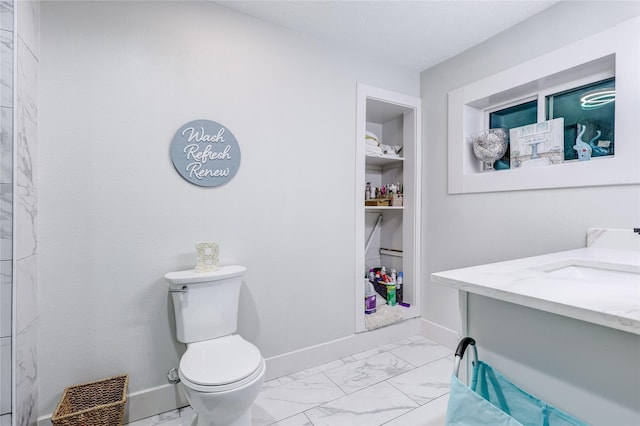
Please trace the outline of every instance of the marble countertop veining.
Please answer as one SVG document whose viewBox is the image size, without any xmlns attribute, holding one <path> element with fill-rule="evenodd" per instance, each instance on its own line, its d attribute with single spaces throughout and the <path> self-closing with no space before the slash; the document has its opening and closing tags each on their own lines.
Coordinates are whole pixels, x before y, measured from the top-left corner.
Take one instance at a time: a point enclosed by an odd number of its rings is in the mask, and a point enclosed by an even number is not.
<svg viewBox="0 0 640 426">
<path fill-rule="evenodd" d="M 431 276 L 433 282 L 467 292 L 481 295 L 632 333 L 640 335 L 640 252 L 591 247 L 452 270 L 435 273 Z M 581 277 L 575 274 L 553 272 L 573 265 L 583 266 L 596 272 L 602 271 L 605 277 Z M 608 270 L 612 275 L 607 277 Z"/>
</svg>

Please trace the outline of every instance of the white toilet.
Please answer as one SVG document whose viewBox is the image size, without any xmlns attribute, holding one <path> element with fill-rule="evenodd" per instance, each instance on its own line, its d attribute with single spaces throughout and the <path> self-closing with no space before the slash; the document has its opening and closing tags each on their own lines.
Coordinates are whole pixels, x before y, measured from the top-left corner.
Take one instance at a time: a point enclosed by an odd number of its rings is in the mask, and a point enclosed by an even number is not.
<svg viewBox="0 0 640 426">
<path fill-rule="evenodd" d="M 172 295 L 175 311 L 177 339 L 188 346 L 180 361 L 178 372 L 187 400 L 197 415 L 194 425 L 203 426 L 249 426 L 251 422 L 251 406 L 259 392 L 265 375 L 265 362 L 259 350 L 252 344 L 236 334 L 240 286 L 246 268 L 242 266 L 224 266 L 213 272 L 197 273 L 193 270 L 166 273 L 165 277 L 170 283 L 169 291 Z"/>
</svg>

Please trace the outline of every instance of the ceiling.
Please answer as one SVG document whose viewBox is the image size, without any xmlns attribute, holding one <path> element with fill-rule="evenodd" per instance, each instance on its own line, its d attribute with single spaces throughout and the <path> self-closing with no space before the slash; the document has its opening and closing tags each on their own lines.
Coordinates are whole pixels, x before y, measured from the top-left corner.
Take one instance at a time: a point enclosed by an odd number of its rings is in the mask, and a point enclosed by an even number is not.
<svg viewBox="0 0 640 426">
<path fill-rule="evenodd" d="M 221 0 L 214 3 L 263 20 L 306 34 L 314 38 L 330 44 L 360 51 L 369 56 L 417 71 L 422 71 L 455 55 L 534 15 L 556 3 L 558 1 L 529 1 L 521 0 L 499 1 L 478 0 L 466 1 L 461 0 L 367 1 L 334 0 L 314 1 L 307 0 L 271 1 Z"/>
</svg>

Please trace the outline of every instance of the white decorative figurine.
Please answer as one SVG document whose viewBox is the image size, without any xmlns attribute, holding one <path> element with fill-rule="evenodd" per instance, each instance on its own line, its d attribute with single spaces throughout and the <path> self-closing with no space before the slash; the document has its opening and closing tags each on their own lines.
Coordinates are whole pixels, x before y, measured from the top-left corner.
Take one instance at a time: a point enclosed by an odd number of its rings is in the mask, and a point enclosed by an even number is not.
<svg viewBox="0 0 640 426">
<path fill-rule="evenodd" d="M 219 261 L 219 248 L 217 244 L 213 242 L 199 242 L 195 244 L 197 252 L 197 262 L 195 271 L 199 273 L 214 271 L 218 269 Z"/>
<path fill-rule="evenodd" d="M 586 125 L 582 125 L 578 123 L 577 125 L 578 131 L 578 135 L 576 139 L 576 143 L 572 148 L 577 151 L 579 161 L 587 161 L 591 159 L 592 147 L 587 143 L 582 140 L 582 137 L 586 131 Z"/>
</svg>

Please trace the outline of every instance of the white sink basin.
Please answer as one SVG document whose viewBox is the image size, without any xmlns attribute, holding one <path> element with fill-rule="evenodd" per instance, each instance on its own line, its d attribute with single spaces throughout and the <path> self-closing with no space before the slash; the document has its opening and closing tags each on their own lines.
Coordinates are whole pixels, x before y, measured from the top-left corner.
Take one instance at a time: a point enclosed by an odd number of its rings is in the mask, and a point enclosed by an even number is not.
<svg viewBox="0 0 640 426">
<path fill-rule="evenodd" d="M 581 280 L 593 282 L 612 283 L 627 283 L 640 285 L 640 268 L 637 268 L 633 265 L 622 265 L 583 261 L 573 261 L 569 260 L 553 264 L 544 265 L 535 269 L 548 273 L 548 277 L 553 278 L 575 280 Z"/>
</svg>

